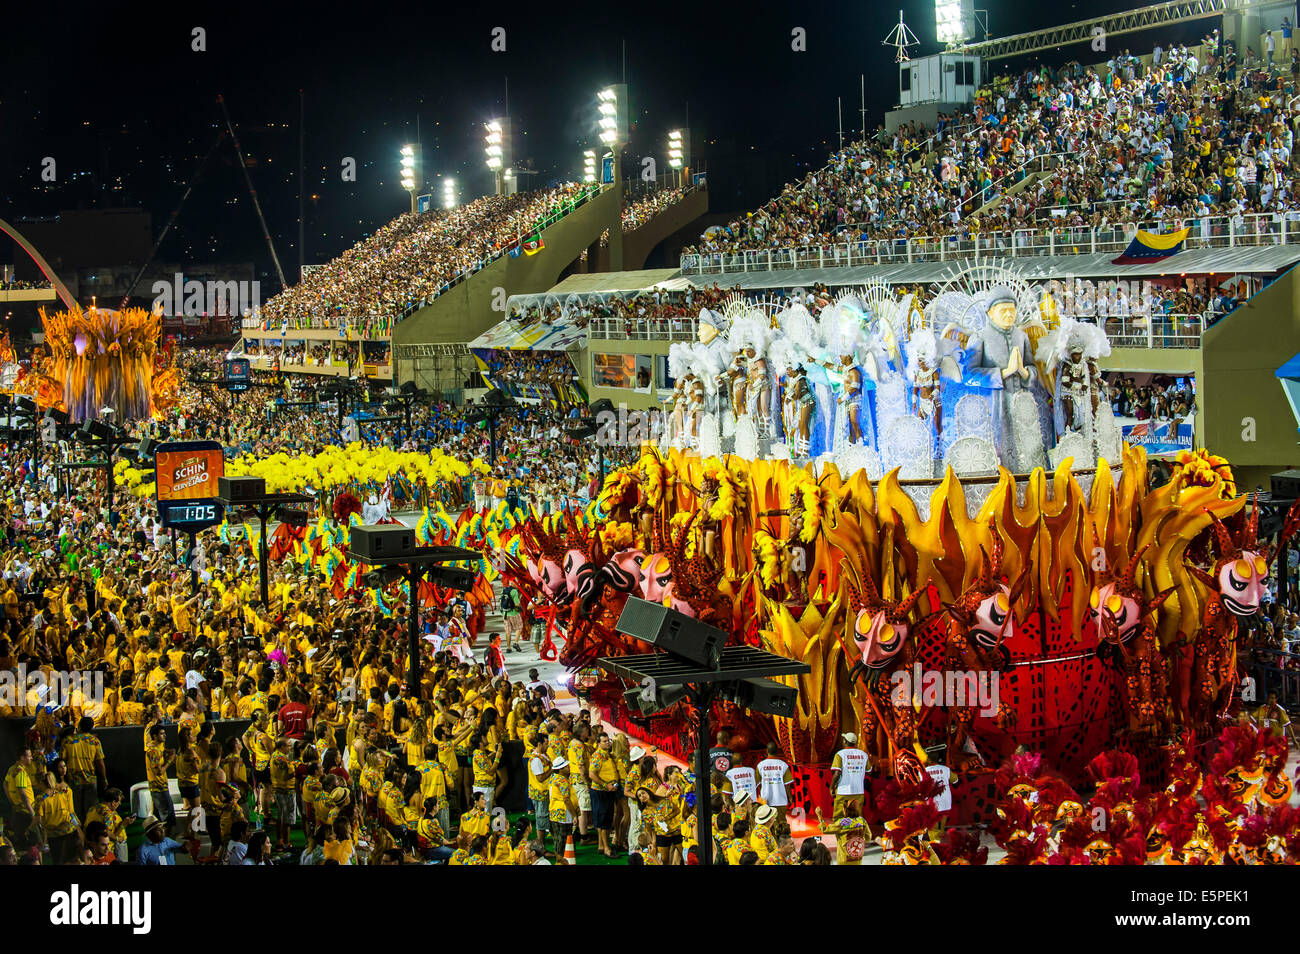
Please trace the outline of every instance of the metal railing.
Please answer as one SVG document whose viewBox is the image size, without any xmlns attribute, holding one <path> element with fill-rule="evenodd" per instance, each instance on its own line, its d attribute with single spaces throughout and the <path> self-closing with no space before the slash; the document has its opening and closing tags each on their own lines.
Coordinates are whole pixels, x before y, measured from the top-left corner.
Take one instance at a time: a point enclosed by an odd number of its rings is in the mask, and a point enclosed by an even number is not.
<svg viewBox="0 0 1300 954">
<path fill-rule="evenodd" d="M 1112 348 L 1184 349 L 1195 349 L 1200 347 L 1205 321 L 1201 314 L 1171 314 L 1157 313 L 1149 317 L 1136 315 L 1106 317 L 1093 320 L 1105 330 Z"/>
<path fill-rule="evenodd" d="M 1154 232 L 1171 229 L 1176 224 L 1127 222 L 1101 228 L 1086 226 L 1065 226 L 945 235 L 853 240 L 810 246 L 682 254 L 679 265 L 684 276 L 820 268 L 875 266 L 954 260 L 985 256 L 1032 257 L 1123 252 L 1139 227 Z M 1190 249 L 1300 244 L 1300 216 L 1295 213 L 1263 214 L 1207 217 L 1191 221 L 1186 247 Z"/>
<path fill-rule="evenodd" d="M 663 341 L 695 341 L 697 334 L 697 318 L 667 318 L 660 320 L 649 321 L 642 319 L 632 321 L 616 318 L 598 318 L 591 321 L 587 329 L 588 339 Z"/>
</svg>

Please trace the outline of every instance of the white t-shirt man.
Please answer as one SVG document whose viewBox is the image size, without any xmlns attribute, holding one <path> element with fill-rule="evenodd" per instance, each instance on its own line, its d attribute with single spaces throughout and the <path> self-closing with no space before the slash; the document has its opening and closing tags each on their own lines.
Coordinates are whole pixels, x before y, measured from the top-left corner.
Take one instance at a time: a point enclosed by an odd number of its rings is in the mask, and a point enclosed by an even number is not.
<svg viewBox="0 0 1300 954">
<path fill-rule="evenodd" d="M 754 769 L 742 766 L 737 766 L 727 771 L 726 775 L 732 786 L 733 799 L 743 791 L 753 800 L 757 798 L 757 776 Z"/>
<path fill-rule="evenodd" d="M 832 771 L 838 773 L 835 795 L 862 795 L 865 791 L 865 778 L 869 765 L 869 758 L 866 752 L 858 748 L 850 746 L 835 752 L 832 764 Z"/>
<path fill-rule="evenodd" d="M 790 775 L 790 767 L 784 760 L 777 758 L 768 758 L 758 762 L 757 771 L 759 779 L 759 790 L 762 801 L 771 807 L 785 807 L 788 803 L 787 779 Z"/>
<path fill-rule="evenodd" d="M 941 812 L 950 811 L 952 807 L 951 778 L 951 771 L 947 765 L 939 764 L 932 764 L 925 767 L 926 772 L 938 783 L 942 786 L 941 792 L 934 797 L 932 801 L 937 811 Z"/>
</svg>

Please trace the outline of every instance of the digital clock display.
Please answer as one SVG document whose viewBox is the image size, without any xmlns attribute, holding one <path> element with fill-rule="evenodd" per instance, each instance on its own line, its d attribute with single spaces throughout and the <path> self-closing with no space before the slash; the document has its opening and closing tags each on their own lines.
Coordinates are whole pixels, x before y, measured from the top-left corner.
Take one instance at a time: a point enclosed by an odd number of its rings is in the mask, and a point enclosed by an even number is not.
<svg viewBox="0 0 1300 954">
<path fill-rule="evenodd" d="M 187 529 L 200 529 L 216 525 L 222 521 L 223 509 L 220 504 L 210 501 L 190 501 L 191 502 L 165 504 L 161 509 L 164 526 Z"/>
</svg>

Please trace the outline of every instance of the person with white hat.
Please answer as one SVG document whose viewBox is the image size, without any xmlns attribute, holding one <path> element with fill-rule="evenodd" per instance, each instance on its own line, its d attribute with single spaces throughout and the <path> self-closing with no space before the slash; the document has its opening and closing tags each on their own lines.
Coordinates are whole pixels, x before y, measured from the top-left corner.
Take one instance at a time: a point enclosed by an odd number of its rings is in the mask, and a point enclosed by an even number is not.
<svg viewBox="0 0 1300 954">
<path fill-rule="evenodd" d="M 640 786 L 643 773 L 643 764 L 648 754 L 642 746 L 634 746 L 629 753 L 629 767 L 625 779 L 624 792 L 627 797 L 629 820 L 627 843 L 629 852 L 636 851 L 642 827 L 640 804 L 636 796 L 636 789 Z"/>
<path fill-rule="evenodd" d="M 552 761 L 549 798 L 549 813 L 550 827 L 555 840 L 555 864 L 560 865 L 565 864 L 564 855 L 567 840 L 571 833 L 575 816 L 579 810 L 574 796 L 569 771 L 569 761 L 561 754 Z"/>
<path fill-rule="evenodd" d="M 742 792 L 746 792 L 751 799 L 757 799 L 758 793 L 757 774 L 754 769 L 737 764 L 725 773 L 726 782 L 723 787 L 723 793 L 731 796 L 734 802 L 735 796 Z"/>
<path fill-rule="evenodd" d="M 846 745 L 834 754 L 832 765 L 832 778 L 834 787 L 833 808 L 833 820 L 838 820 L 844 816 L 845 805 L 850 801 L 856 804 L 859 815 L 864 805 L 866 774 L 870 767 L 870 759 L 866 752 L 857 747 L 857 735 L 852 732 L 845 732 L 842 737 Z"/>
<path fill-rule="evenodd" d="M 763 863 L 769 855 L 777 850 L 777 840 L 771 829 L 772 824 L 778 819 L 777 810 L 767 805 L 762 805 L 756 811 L 754 817 L 754 824 L 750 836 L 750 846 L 759 856 L 758 862 Z"/>
</svg>

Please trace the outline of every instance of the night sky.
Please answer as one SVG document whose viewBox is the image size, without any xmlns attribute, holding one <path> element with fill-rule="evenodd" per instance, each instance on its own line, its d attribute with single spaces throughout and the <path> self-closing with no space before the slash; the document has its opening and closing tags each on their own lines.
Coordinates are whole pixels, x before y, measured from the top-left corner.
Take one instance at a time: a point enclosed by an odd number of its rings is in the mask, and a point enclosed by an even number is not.
<svg viewBox="0 0 1300 954">
<path fill-rule="evenodd" d="M 836 96 L 843 97 L 845 135 L 860 128 L 859 75 L 866 77 L 868 127 L 873 129 L 896 99 L 897 77 L 892 51 L 880 43 L 896 21 L 900 3 L 591 4 L 538 2 L 464 5 L 349 3 L 186 4 L 187 10 L 75 3 L 11 5 L 5 12 L 0 59 L 0 216 L 12 220 L 75 208 L 141 206 L 153 213 L 155 237 L 224 123 L 215 96 L 224 93 L 286 273 L 297 269 L 299 89 L 305 95 L 306 262 L 324 262 L 409 206 L 397 179 L 398 147 L 420 135 L 431 192 L 440 196 L 439 174 L 456 178 L 461 202 L 491 191 L 491 178 L 483 163 L 482 123 L 505 112 L 506 80 L 515 128 L 515 164 L 536 167 L 535 187 L 580 177 L 581 151 L 594 143 L 595 92 L 623 77 L 624 48 L 634 127 L 626 156 L 656 155 L 663 171 L 666 131 L 690 124 L 697 166 L 708 169 L 713 211 L 739 211 L 757 206 L 811 166 L 819 166 L 837 143 Z M 263 274 L 271 264 L 228 141 L 211 158 L 158 257 L 170 261 L 254 261 Z M 1017 0 L 989 0 L 992 35 L 1006 35 L 1135 5 L 1109 2 L 1043 4 Z M 922 43 L 913 55 L 936 52 L 932 0 L 904 0 L 904 17 Z M 1202 20 L 1159 35 L 1200 36 L 1210 25 Z M 56 158 L 58 182 L 40 182 L 41 160 Z M 806 28 L 808 52 L 791 52 L 791 29 Z M 191 51 L 191 29 L 206 28 L 207 52 Z M 341 182 L 341 161 L 357 159 L 358 181 Z M 506 29 L 507 52 L 491 52 L 492 29 Z M 1152 40 L 1132 37 L 1134 52 L 1148 51 Z"/>
</svg>

